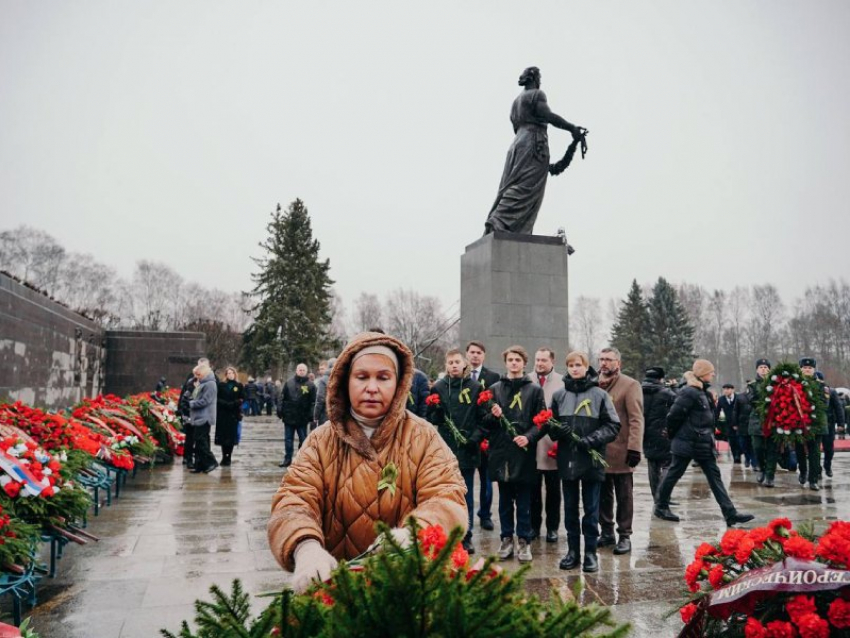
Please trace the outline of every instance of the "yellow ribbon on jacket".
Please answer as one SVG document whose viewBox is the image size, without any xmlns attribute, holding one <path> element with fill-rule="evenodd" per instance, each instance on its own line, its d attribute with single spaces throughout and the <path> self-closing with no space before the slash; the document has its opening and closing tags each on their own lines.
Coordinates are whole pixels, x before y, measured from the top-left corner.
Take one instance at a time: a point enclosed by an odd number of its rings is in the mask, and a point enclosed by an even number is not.
<svg viewBox="0 0 850 638">
<path fill-rule="evenodd" d="M 509 404 L 509 409 L 513 409 L 513 408 L 518 406 L 519 409 L 522 410 L 522 404 L 521 397 L 519 392 L 517 392 L 514 396 L 512 401 L 510 405 Z"/>
<path fill-rule="evenodd" d="M 470 388 L 465 388 L 460 392 L 459 397 L 459 403 L 471 404 Z"/>
<path fill-rule="evenodd" d="M 411 391 L 410 393 L 409 391 L 408 397 L 408 401 L 411 406 L 413 406 L 415 405 L 415 401 Z"/>
<path fill-rule="evenodd" d="M 582 408 L 586 409 L 586 414 L 588 417 L 592 416 L 591 404 L 591 400 L 589 398 L 583 400 L 577 407 L 574 412 L 574 415 L 578 415 Z"/>
</svg>

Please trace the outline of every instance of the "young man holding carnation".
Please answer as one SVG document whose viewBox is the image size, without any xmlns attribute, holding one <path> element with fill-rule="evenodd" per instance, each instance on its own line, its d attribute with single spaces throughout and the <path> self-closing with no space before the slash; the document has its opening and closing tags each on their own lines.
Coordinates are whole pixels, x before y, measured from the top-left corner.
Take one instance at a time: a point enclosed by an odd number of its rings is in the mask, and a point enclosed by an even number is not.
<svg viewBox="0 0 850 638">
<path fill-rule="evenodd" d="M 427 406 L 426 419 L 437 427 L 440 434 L 456 457 L 466 485 L 466 502 L 468 513 L 468 530 L 462 544 L 465 550 L 470 554 L 474 554 L 475 550 L 472 544 L 474 509 L 474 476 L 480 462 L 480 445 L 484 437 L 482 422 L 487 413 L 477 402 L 481 385 L 470 378 L 465 358 L 459 349 L 452 349 L 445 354 L 446 376 L 435 383 L 426 402 Z"/>
<path fill-rule="evenodd" d="M 532 486 L 536 483 L 536 470 L 535 449 L 537 440 L 545 434 L 533 423 L 533 418 L 545 408 L 544 391 L 526 376 L 524 369 L 528 361 L 528 355 L 524 348 L 516 345 L 510 347 L 503 353 L 507 374 L 491 387 L 492 397 L 490 412 L 484 421 L 490 443 L 488 472 L 492 480 L 499 483 L 499 508 L 501 545 L 496 555 L 504 561 L 514 555 L 514 531 L 518 536 L 517 558 L 521 562 L 530 562 L 532 558 L 530 543 L 532 536 L 530 507 Z"/>
<path fill-rule="evenodd" d="M 604 457 L 606 445 L 616 439 L 620 430 L 620 421 L 610 395 L 599 387 L 597 372 L 590 367 L 588 356 L 582 352 L 572 352 L 566 357 L 567 374 L 563 387 L 554 393 L 552 401 L 553 419 L 560 422 L 562 426 L 549 428 L 549 436 L 558 443 L 557 466 L 563 489 L 565 509 L 565 523 L 568 539 L 568 552 L 559 565 L 560 569 L 571 570 L 580 564 L 580 537 L 584 534 L 585 552 L 583 572 L 595 572 L 599 570 L 597 554 L 599 508 L 601 489 L 606 475 L 604 466 L 592 458 L 590 451 L 594 450 Z M 579 520 L 579 498 L 584 507 L 584 516 Z"/>
</svg>

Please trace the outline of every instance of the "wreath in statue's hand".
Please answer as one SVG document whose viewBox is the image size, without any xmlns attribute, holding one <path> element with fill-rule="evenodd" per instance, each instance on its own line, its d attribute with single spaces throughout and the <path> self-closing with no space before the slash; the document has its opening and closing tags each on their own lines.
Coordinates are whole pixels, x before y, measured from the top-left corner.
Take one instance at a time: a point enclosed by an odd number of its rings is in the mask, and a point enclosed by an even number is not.
<svg viewBox="0 0 850 638">
<path fill-rule="evenodd" d="M 581 127 L 576 127 L 573 132 L 573 140 L 567 150 L 563 158 L 554 164 L 549 164 L 549 173 L 554 176 L 561 174 L 570 164 L 577 148 L 580 143 L 582 158 L 583 160 L 588 150 L 586 137 L 589 133 L 588 129 Z"/>
</svg>

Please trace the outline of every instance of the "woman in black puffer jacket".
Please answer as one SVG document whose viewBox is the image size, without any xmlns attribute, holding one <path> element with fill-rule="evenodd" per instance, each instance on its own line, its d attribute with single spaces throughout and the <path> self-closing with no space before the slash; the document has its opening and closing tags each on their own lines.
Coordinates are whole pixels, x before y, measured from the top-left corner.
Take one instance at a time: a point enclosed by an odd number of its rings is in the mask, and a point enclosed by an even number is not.
<svg viewBox="0 0 850 638">
<path fill-rule="evenodd" d="M 683 476 L 692 460 L 697 462 L 708 480 L 709 486 L 729 526 L 750 521 L 754 516 L 737 512 L 723 484 L 714 454 L 714 406 L 708 388 L 715 375 L 714 367 L 708 360 L 699 359 L 694 362 L 693 370 L 685 373 L 686 386 L 681 390 L 667 417 L 667 429 L 672 438 L 671 451 L 673 460 L 666 476 L 659 487 L 654 513 L 656 517 L 675 522 L 680 518 L 669 510 L 670 497 L 677 482 Z"/>
</svg>

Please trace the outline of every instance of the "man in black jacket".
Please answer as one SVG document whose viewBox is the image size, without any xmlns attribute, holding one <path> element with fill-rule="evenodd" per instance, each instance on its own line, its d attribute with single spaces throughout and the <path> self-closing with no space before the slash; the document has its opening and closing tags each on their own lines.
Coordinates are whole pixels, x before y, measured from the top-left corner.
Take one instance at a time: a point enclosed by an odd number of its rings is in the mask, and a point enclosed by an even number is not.
<svg viewBox="0 0 850 638">
<path fill-rule="evenodd" d="M 823 435 L 822 439 L 823 451 L 823 465 L 824 471 L 827 477 L 832 478 L 833 474 L 832 469 L 832 461 L 834 457 L 834 443 L 836 435 L 836 428 L 845 428 L 845 412 L 843 402 L 836 391 L 828 386 L 824 386 L 828 393 L 827 414 L 827 422 L 828 428 L 827 433 Z M 815 374 L 819 380 L 824 381 L 824 376 L 820 371 Z"/>
<path fill-rule="evenodd" d="M 294 435 L 297 430 L 299 441 L 299 449 L 303 444 L 308 434 L 307 430 L 308 424 L 312 418 L 315 405 L 316 395 L 315 385 L 308 378 L 308 369 L 305 363 L 301 363 L 296 366 L 295 376 L 286 382 L 282 388 L 278 412 L 278 416 L 284 421 L 285 431 L 285 458 L 278 466 L 287 467 L 291 464 L 294 450 Z"/>
<path fill-rule="evenodd" d="M 656 499 L 658 488 L 666 475 L 672 460 L 670 449 L 670 442 L 666 430 L 666 418 L 669 411 L 676 399 L 676 394 L 663 383 L 665 372 L 662 367 L 651 367 L 646 370 L 642 386 L 644 401 L 644 417 L 645 425 L 643 443 L 643 452 L 647 460 L 650 489 L 654 500 Z"/>
<path fill-rule="evenodd" d="M 472 380 L 480 384 L 482 389 L 487 389 L 499 381 L 499 374 L 483 366 L 486 356 L 486 348 L 482 342 L 473 340 L 468 343 L 466 349 L 467 360 L 470 368 L 469 374 Z M 478 470 L 480 484 L 479 505 L 478 516 L 483 530 L 494 530 L 494 525 L 492 519 L 492 502 L 493 496 L 492 485 L 488 473 L 488 456 L 487 452 L 482 452 L 480 464 Z"/>
<path fill-rule="evenodd" d="M 521 346 L 515 345 L 508 348 L 503 354 L 508 374 L 492 386 L 493 406 L 484 423 L 490 441 L 489 462 L 489 472 L 491 479 L 499 483 L 499 511 L 501 544 L 496 556 L 505 561 L 514 555 L 514 530 L 518 535 L 517 558 L 520 562 L 530 562 L 532 558 L 530 543 L 532 539 L 531 515 L 530 511 L 532 486 L 536 483 L 536 441 L 545 434 L 533 423 L 533 418 L 546 408 L 543 389 L 529 380 L 524 369 L 528 361 L 528 354 Z M 513 427 L 508 428 L 502 417 Z"/>
<path fill-rule="evenodd" d="M 735 417 L 735 402 L 737 399 L 735 392 L 735 387 L 732 383 L 727 383 L 722 386 L 722 395 L 718 400 L 715 410 L 716 429 L 724 433 L 729 444 L 734 464 L 741 464 L 741 458 L 744 451 L 741 445 L 738 428 L 738 423 Z"/>
<path fill-rule="evenodd" d="M 671 494 L 676 484 L 684 474 L 693 460 L 697 462 L 708 480 L 709 486 L 722 512 L 728 526 L 751 521 L 755 516 L 737 512 L 724 486 L 714 454 L 714 420 L 713 401 L 708 388 L 715 375 L 714 366 L 707 360 L 699 359 L 694 362 L 693 370 L 685 373 L 686 386 L 681 390 L 667 417 L 667 428 L 672 437 L 671 450 L 673 459 L 667 475 L 660 484 L 654 515 L 661 519 L 677 522 L 681 520 L 669 508 Z"/>
<path fill-rule="evenodd" d="M 261 393 L 261 389 L 255 381 L 254 377 L 249 377 L 248 382 L 244 387 L 245 393 L 245 398 L 248 403 L 250 416 L 258 416 L 260 413 L 260 409 L 259 398 Z"/>
<path fill-rule="evenodd" d="M 459 349 L 451 349 L 446 354 L 446 376 L 436 382 L 431 390 L 431 397 L 427 410 L 427 420 L 436 426 L 440 434 L 457 459 L 459 468 L 467 488 L 466 499 L 468 514 L 468 530 L 462 542 L 464 549 L 471 554 L 476 553 L 472 543 L 474 516 L 474 480 L 475 472 L 480 463 L 480 445 L 485 435 L 482 425 L 486 414 L 485 407 L 478 405 L 478 398 L 481 387 L 469 377 L 464 357 Z"/>
</svg>

